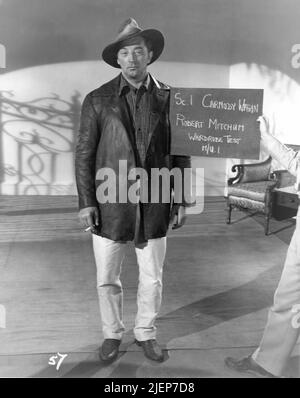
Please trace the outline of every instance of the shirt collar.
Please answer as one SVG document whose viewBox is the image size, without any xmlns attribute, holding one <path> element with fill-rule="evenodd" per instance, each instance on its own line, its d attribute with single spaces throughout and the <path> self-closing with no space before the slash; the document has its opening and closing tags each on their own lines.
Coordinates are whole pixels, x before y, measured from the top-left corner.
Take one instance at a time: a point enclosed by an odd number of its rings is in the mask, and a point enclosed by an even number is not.
<svg viewBox="0 0 300 398">
<path fill-rule="evenodd" d="M 120 86 L 119 89 L 119 95 L 120 97 L 123 93 L 125 88 L 130 89 L 135 89 L 126 79 L 121 72 Z M 150 74 L 148 73 L 142 84 L 142 86 L 144 86 L 146 90 L 148 90 L 151 82 Z"/>
</svg>

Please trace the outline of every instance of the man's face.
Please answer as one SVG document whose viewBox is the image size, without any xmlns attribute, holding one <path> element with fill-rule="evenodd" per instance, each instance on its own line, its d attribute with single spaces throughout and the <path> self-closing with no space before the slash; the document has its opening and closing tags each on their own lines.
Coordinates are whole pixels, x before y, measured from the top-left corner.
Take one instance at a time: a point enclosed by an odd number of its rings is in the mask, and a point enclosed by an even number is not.
<svg viewBox="0 0 300 398">
<path fill-rule="evenodd" d="M 120 66 L 123 73 L 127 78 L 138 82 L 142 80 L 145 76 L 148 64 L 151 60 L 153 53 L 152 51 L 149 51 L 143 39 L 139 38 L 133 43 L 127 43 L 125 42 L 123 47 L 118 51 L 117 58 L 117 62 Z"/>
</svg>

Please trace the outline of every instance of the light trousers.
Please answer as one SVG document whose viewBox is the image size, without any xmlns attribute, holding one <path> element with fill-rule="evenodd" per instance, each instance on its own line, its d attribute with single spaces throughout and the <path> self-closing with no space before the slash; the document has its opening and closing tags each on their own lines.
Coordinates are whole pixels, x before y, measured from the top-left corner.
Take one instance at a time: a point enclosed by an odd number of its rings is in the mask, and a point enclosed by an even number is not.
<svg viewBox="0 0 300 398">
<path fill-rule="evenodd" d="M 300 331 L 300 318 L 299 314 L 300 306 L 300 209 L 298 212 L 296 226 L 288 251 L 280 281 L 275 293 L 273 307 L 269 310 L 268 319 L 260 345 L 253 355 L 253 359 L 261 366 L 276 376 L 281 376 L 289 358 L 297 342 Z M 300 367 L 299 363 L 298 372 Z"/>
<path fill-rule="evenodd" d="M 102 325 L 103 334 L 105 339 L 112 338 L 121 340 L 125 329 L 123 321 L 123 293 L 122 284 L 120 278 L 122 266 L 125 255 L 126 243 L 116 242 L 92 233 L 94 254 L 97 270 L 97 287 Z M 139 270 L 139 279 L 137 297 L 137 312 L 135 322 L 134 333 L 136 340 L 143 341 L 156 338 L 156 332 L 155 321 L 160 310 L 162 293 L 162 275 L 163 267 L 166 251 L 166 237 L 151 239 L 142 244 L 135 244 L 135 249 Z"/>
</svg>

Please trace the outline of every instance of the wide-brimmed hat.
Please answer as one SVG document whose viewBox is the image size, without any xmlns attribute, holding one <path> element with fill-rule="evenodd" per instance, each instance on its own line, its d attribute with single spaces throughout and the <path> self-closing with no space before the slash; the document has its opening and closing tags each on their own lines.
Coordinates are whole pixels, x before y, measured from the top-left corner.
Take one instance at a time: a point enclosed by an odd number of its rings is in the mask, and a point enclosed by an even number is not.
<svg viewBox="0 0 300 398">
<path fill-rule="evenodd" d="M 121 68 L 117 62 L 117 54 L 122 45 L 124 41 L 140 36 L 146 40 L 151 42 L 151 51 L 153 51 L 153 55 L 151 60 L 149 64 L 153 63 L 161 54 L 163 50 L 164 46 L 164 38 L 163 34 L 159 31 L 155 29 L 141 29 L 133 18 L 129 18 L 122 24 L 120 28 L 117 36 L 114 42 L 105 47 L 102 53 L 102 57 L 105 62 L 112 66 L 116 68 Z"/>
</svg>

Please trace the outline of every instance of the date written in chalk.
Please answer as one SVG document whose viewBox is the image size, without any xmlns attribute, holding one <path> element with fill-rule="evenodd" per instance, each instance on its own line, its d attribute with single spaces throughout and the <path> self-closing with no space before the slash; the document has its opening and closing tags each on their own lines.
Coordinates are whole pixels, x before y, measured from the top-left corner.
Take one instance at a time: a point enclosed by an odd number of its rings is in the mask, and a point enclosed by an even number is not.
<svg viewBox="0 0 300 398">
<path fill-rule="evenodd" d="M 154 383 L 150 382 L 145 385 L 140 386 L 137 384 L 123 384 L 113 382 L 109 384 L 105 384 L 104 391 L 109 393 L 113 392 L 117 393 L 119 392 L 126 393 L 131 395 L 135 395 L 138 391 L 142 392 L 142 391 L 150 393 L 156 395 L 160 393 L 169 392 L 194 392 L 195 388 L 194 383 L 174 382 L 160 382 Z"/>
</svg>

